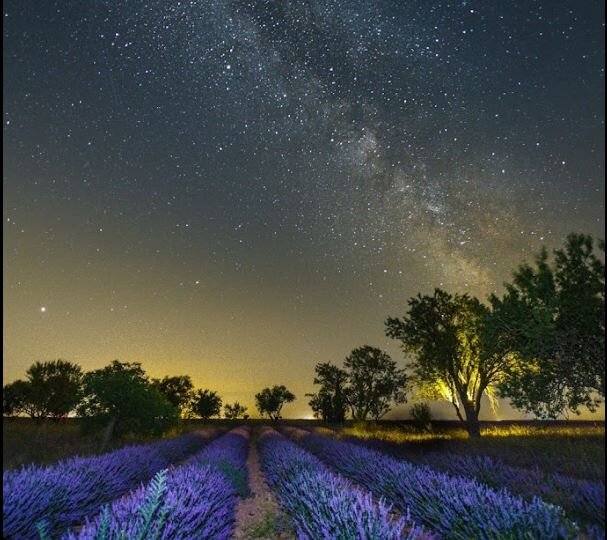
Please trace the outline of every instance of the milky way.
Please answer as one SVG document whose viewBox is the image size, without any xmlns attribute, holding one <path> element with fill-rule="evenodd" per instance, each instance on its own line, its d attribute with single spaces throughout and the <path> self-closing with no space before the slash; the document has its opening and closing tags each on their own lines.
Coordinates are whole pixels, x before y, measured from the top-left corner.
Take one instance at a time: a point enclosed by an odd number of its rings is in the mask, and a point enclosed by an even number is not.
<svg viewBox="0 0 607 540">
<path fill-rule="evenodd" d="M 180 2 L 6 2 L 4 6 L 4 208 L 5 376 L 16 379 L 33 360 L 65 357 L 92 369 L 114 358 L 142 361 L 151 373 L 191 373 L 198 384 L 216 387 L 227 398 L 248 402 L 259 385 L 284 382 L 301 395 L 292 414 L 303 414 L 316 361 L 340 361 L 351 348 L 369 342 L 399 354 L 383 335 L 383 319 L 404 313 L 407 297 L 436 286 L 480 295 L 499 290 L 517 262 L 531 258 L 541 245 L 556 247 L 571 230 L 600 235 L 604 227 L 604 11 L 600 1 L 433 2 L 301 1 L 232 2 L 220 0 Z"/>
</svg>

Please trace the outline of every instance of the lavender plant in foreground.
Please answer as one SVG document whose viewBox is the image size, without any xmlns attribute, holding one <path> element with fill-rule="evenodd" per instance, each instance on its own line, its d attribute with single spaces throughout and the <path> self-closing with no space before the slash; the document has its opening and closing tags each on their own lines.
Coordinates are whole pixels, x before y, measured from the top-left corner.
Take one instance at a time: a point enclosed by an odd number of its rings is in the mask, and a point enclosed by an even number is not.
<svg viewBox="0 0 607 540">
<path fill-rule="evenodd" d="M 183 465 L 159 472 L 149 484 L 105 507 L 99 516 L 88 521 L 78 533 L 68 533 L 63 540 L 120 540 L 124 539 L 159 540 L 186 540 L 198 538 L 202 539 L 227 540 L 232 533 L 240 480 L 234 483 L 234 470 L 244 474 L 249 440 L 249 431 L 243 427 L 232 431 L 214 441 L 201 452 L 190 459 Z"/>
<path fill-rule="evenodd" d="M 282 504 L 290 512 L 299 540 L 337 540 L 356 539 L 363 540 L 380 539 L 384 540 L 433 538 L 407 519 L 395 518 L 390 515 L 390 507 L 381 501 L 376 505 L 369 494 L 364 494 L 339 476 L 331 472 L 318 459 L 299 448 L 274 430 L 266 429 L 260 437 L 259 444 L 262 466 L 268 482 L 275 490 Z"/>
<path fill-rule="evenodd" d="M 143 481 L 147 481 L 158 471 L 198 450 L 210 440 L 210 433 L 194 432 L 172 439 L 162 440 L 154 444 L 130 446 L 102 455 L 90 457 L 76 457 L 61 461 L 50 467 L 27 466 L 15 471 L 3 472 L 3 538 L 24 540 L 38 538 L 37 528 L 40 521 L 44 520 L 44 528 L 51 537 L 60 534 L 72 524 L 80 521 L 88 515 L 96 513 L 102 505 L 120 496 Z"/>
<path fill-rule="evenodd" d="M 496 458 L 484 455 L 466 456 L 451 452 L 428 452 L 422 453 L 409 450 L 406 445 L 393 443 L 371 438 L 346 437 L 343 440 L 383 452 L 454 475 L 472 478 L 497 489 L 505 488 L 514 493 L 529 499 L 540 497 L 545 501 L 562 507 L 571 518 L 592 525 L 605 526 L 605 487 L 603 483 L 579 479 L 544 471 L 538 467 L 526 468 L 512 466 Z"/>
<path fill-rule="evenodd" d="M 537 498 L 527 501 L 504 490 L 494 490 L 471 479 L 450 476 L 423 466 L 417 466 L 387 456 L 379 452 L 350 443 L 330 439 L 295 429 L 288 429 L 289 434 L 304 447 L 337 470 L 361 484 L 377 495 L 385 497 L 403 511 L 409 510 L 414 520 L 426 525 L 443 537 L 456 540 L 482 539 L 542 540 L 574 538 L 578 535 L 577 526 L 566 518 L 561 508 L 548 504 Z"/>
</svg>

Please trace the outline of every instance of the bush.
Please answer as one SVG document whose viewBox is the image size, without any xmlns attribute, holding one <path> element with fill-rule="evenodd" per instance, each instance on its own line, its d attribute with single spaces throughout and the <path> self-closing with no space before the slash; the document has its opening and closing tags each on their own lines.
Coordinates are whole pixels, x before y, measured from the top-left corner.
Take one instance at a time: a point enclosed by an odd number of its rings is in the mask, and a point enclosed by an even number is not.
<svg viewBox="0 0 607 540">
<path fill-rule="evenodd" d="M 410 413 L 416 427 L 421 431 L 426 431 L 428 432 L 432 431 L 432 419 L 431 410 L 428 404 L 423 402 L 421 402 L 413 405 L 410 410 Z"/>
</svg>

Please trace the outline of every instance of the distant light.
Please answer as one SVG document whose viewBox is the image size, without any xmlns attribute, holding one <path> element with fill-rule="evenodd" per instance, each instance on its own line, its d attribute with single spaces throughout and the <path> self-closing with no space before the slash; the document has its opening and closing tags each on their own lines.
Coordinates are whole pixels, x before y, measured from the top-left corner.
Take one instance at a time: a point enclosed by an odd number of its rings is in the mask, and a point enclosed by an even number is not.
<svg viewBox="0 0 607 540">
<path fill-rule="evenodd" d="M 41 307 L 40 308 L 40 312 L 44 313 L 46 312 L 46 308 L 47 307 L 43 306 Z"/>
</svg>

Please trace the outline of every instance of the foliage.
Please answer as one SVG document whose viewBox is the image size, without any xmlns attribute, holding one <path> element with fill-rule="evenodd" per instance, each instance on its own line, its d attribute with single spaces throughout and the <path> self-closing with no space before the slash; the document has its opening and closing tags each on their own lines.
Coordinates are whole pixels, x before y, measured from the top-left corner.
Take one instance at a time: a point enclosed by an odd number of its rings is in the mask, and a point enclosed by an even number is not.
<svg viewBox="0 0 607 540">
<path fill-rule="evenodd" d="M 82 398 L 82 370 L 78 365 L 60 359 L 55 361 L 34 363 L 26 372 L 27 381 L 30 386 L 28 397 L 33 407 L 39 411 L 41 416 L 57 418 L 65 417 L 77 407 Z"/>
<path fill-rule="evenodd" d="M 248 414 L 246 414 L 247 410 L 247 407 L 243 406 L 238 401 L 233 404 L 226 404 L 224 407 L 224 417 L 229 420 L 233 420 L 241 418 L 246 419 L 248 418 Z"/>
<path fill-rule="evenodd" d="M 538 499 L 528 502 L 503 490 L 494 490 L 471 479 L 447 475 L 422 466 L 418 466 L 389 457 L 379 452 L 350 443 L 338 441 L 296 430 L 292 435 L 298 438 L 298 443 L 335 469 L 368 489 L 377 496 L 391 501 L 400 511 L 409 512 L 416 522 L 427 526 L 439 535 L 455 540 L 467 540 L 471 538 L 498 539 L 506 538 L 523 540 L 528 538 L 561 539 L 571 538 L 577 531 L 576 526 L 566 518 L 560 508 L 549 505 Z"/>
<path fill-rule="evenodd" d="M 37 410 L 32 407 L 29 397 L 30 386 L 26 381 L 18 380 L 3 386 L 3 415 L 9 417 L 16 416 L 22 413 L 26 413 L 33 417 L 37 417 Z"/>
<path fill-rule="evenodd" d="M 217 392 L 204 389 L 196 391 L 193 396 L 190 407 L 193 414 L 196 416 L 206 420 L 214 416 L 218 416 L 221 410 L 222 402 L 221 398 L 218 396 Z"/>
<path fill-rule="evenodd" d="M 413 357 L 409 367 L 413 372 L 413 382 L 429 397 L 450 400 L 459 419 L 466 424 L 470 436 L 480 436 L 480 428 L 478 420 L 483 395 L 492 396 L 495 385 L 501 381 L 510 357 L 491 344 L 485 325 L 490 311 L 476 299 L 467 295 L 451 295 L 437 287 L 432 296 L 421 294 L 409 300 L 409 311 L 404 318 L 389 318 L 386 322 L 386 332 L 388 336 L 400 341 L 403 351 Z"/>
<path fill-rule="evenodd" d="M 326 422 L 344 422 L 348 403 L 348 388 L 347 390 L 348 374 L 342 369 L 329 363 L 320 363 L 315 366 L 315 374 L 314 383 L 321 386 L 317 394 L 306 394 L 310 399 L 309 404 L 314 414 L 315 418 L 320 418 Z"/>
<path fill-rule="evenodd" d="M 50 467 L 27 466 L 15 471 L 3 472 L 3 536 L 24 539 L 37 538 L 36 525 L 43 519 L 51 536 L 55 537 L 66 529 L 69 525 L 97 512 L 101 505 L 110 501 L 133 489 L 142 481 L 146 481 L 158 471 L 198 450 L 207 442 L 208 438 L 200 433 L 191 433 L 175 439 L 163 440 L 153 444 L 127 447 L 104 455 L 86 458 L 77 457 L 62 461 Z"/>
<path fill-rule="evenodd" d="M 432 416 L 430 407 L 427 403 L 423 402 L 419 402 L 414 404 L 410 410 L 411 415 L 416 427 L 422 431 L 431 431 L 432 429 L 431 420 L 432 422 Z"/>
<path fill-rule="evenodd" d="M 169 403 L 170 403 L 182 413 L 187 407 L 192 399 L 193 385 L 191 378 L 187 375 L 179 376 L 166 376 L 161 379 L 153 379 L 152 382 Z"/>
<path fill-rule="evenodd" d="M 84 378 L 85 398 L 77 410 L 82 417 L 85 430 L 107 426 L 110 433 L 121 435 L 127 433 L 154 434 L 159 435 L 178 423 L 178 410 L 168 402 L 156 387 L 150 383 L 140 363 L 124 363 L 116 360 L 106 367 L 87 373 Z"/>
<path fill-rule="evenodd" d="M 295 400 L 295 395 L 290 392 L 284 385 L 276 385 L 271 388 L 265 388 L 262 391 L 255 395 L 256 405 L 259 412 L 262 416 L 268 416 L 271 420 L 276 421 L 281 418 L 281 411 L 284 405 L 284 404 L 292 402 Z"/>
<path fill-rule="evenodd" d="M 262 466 L 267 479 L 276 492 L 282 505 L 290 512 L 298 538 L 314 539 L 318 538 L 346 540 L 352 538 L 379 538 L 388 540 L 405 539 L 411 540 L 431 537 L 409 520 L 402 518 L 393 518 L 390 514 L 391 508 L 381 501 L 376 505 L 371 496 L 354 487 L 338 475 L 332 472 L 316 458 L 298 447 L 273 430 L 267 429 L 262 434 L 259 440 L 259 444 Z"/>
<path fill-rule="evenodd" d="M 78 365 L 62 360 L 56 360 L 48 362 L 37 362 L 31 365 L 26 372 L 26 380 L 18 380 L 3 387 L 3 415 L 8 416 L 13 416 L 24 413 L 34 418 L 45 418 L 50 417 L 56 419 L 64 417 L 76 409 L 82 398 L 82 370 Z"/>
<path fill-rule="evenodd" d="M 534 267 L 523 263 L 514 273 L 512 283 L 506 284 L 506 293 L 500 298 L 494 295 L 490 298 L 494 314 L 492 319 L 494 333 L 499 336 L 503 349 L 516 353 L 516 357 L 500 387 L 501 394 L 510 398 L 513 405 L 542 418 L 556 418 L 570 411 L 577 413 L 582 405 L 594 411 L 605 392 L 605 283 L 604 242 L 599 241 L 599 251 L 603 252 L 602 258 L 595 254 L 592 236 L 573 234 L 567 238 L 565 247 L 555 251 L 554 261 L 550 263 L 545 249 L 537 256 Z"/>
<path fill-rule="evenodd" d="M 404 370 L 397 368 L 396 364 L 388 354 L 377 348 L 369 346 L 363 346 L 352 351 L 344 361 L 344 366 L 348 376 L 349 385 L 347 394 L 347 398 L 353 419 L 359 421 L 365 421 L 369 416 L 377 420 L 386 414 L 390 409 L 392 403 L 405 403 L 405 387 L 407 380 Z"/>
</svg>

